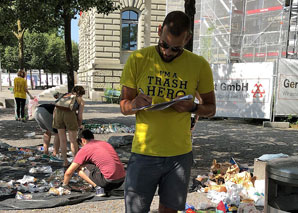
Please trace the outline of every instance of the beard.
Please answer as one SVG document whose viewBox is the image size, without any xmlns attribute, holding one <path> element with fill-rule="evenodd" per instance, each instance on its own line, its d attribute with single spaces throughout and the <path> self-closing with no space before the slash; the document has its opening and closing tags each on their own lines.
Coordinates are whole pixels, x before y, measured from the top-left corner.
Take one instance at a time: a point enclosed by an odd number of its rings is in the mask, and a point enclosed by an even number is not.
<svg viewBox="0 0 298 213">
<path fill-rule="evenodd" d="M 173 61 L 177 56 L 178 55 L 172 56 L 167 56 L 161 53 L 160 54 L 160 55 L 163 61 L 168 63 L 169 62 Z"/>
<path fill-rule="evenodd" d="M 157 45 L 157 49 L 160 56 L 163 61 L 167 63 L 171 62 L 176 58 L 181 55 L 181 53 L 184 51 L 182 50 L 176 54 L 174 55 L 167 55 L 163 54 L 159 47 Z"/>
</svg>

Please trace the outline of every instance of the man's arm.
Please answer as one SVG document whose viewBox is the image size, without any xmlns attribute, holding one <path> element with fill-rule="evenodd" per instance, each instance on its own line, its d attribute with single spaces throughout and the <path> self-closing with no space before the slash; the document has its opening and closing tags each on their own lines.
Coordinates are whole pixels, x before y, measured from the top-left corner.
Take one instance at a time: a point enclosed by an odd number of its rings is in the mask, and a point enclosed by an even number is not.
<svg viewBox="0 0 298 213">
<path fill-rule="evenodd" d="M 74 173 L 80 166 L 80 164 L 76 163 L 71 163 L 71 164 L 66 171 L 64 175 L 64 178 L 63 185 L 68 185 L 69 182 Z"/>
<path fill-rule="evenodd" d="M 122 87 L 121 96 L 120 107 L 122 114 L 127 115 L 137 114 L 135 113 L 138 111 L 133 111 L 132 109 L 141 107 L 149 105 L 152 103 L 152 98 L 142 93 L 139 93 L 137 96 L 137 89 L 130 88 L 125 86 Z"/>
<path fill-rule="evenodd" d="M 216 111 L 216 102 L 215 95 L 214 91 L 211 92 L 203 94 L 200 94 L 202 100 L 202 104 L 198 104 L 195 111 L 193 113 L 201 117 L 210 117 L 215 115 Z M 196 106 L 195 104 L 194 106 Z"/>
<path fill-rule="evenodd" d="M 77 117 L 79 128 L 82 128 L 83 115 L 84 105 L 85 104 L 84 100 L 80 97 L 79 96 L 80 101 L 79 104 L 78 117 Z"/>
<path fill-rule="evenodd" d="M 203 94 L 200 94 L 202 104 L 196 104 L 192 101 L 194 100 L 185 101 L 181 101 L 173 105 L 172 104 L 172 108 L 176 110 L 178 112 L 191 112 L 201 117 L 210 117 L 214 115 L 215 115 L 216 109 L 216 104 L 214 91 L 211 92 Z"/>
</svg>

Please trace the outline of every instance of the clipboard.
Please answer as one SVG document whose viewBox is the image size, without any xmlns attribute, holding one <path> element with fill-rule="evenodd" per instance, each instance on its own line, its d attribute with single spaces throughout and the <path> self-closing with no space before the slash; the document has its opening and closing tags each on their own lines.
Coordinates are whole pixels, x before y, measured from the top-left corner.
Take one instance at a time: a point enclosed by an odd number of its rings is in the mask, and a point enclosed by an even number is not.
<svg viewBox="0 0 298 213">
<path fill-rule="evenodd" d="M 180 101 L 189 100 L 193 99 L 193 96 L 191 95 L 185 95 L 187 96 L 183 96 L 176 99 L 174 99 L 170 101 L 156 104 L 144 106 L 142 107 L 131 109 L 134 111 L 144 110 L 153 111 L 162 110 L 167 108 L 176 103 Z"/>
</svg>

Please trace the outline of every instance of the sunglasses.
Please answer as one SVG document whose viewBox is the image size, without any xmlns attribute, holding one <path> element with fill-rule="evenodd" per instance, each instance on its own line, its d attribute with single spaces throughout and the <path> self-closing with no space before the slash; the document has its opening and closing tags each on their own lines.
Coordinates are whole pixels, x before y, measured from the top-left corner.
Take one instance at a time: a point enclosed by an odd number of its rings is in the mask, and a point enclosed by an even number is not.
<svg viewBox="0 0 298 213">
<path fill-rule="evenodd" d="M 164 49 L 169 49 L 170 47 L 171 51 L 175 52 L 179 52 L 182 51 L 183 47 L 172 47 L 168 45 L 165 41 L 159 41 L 158 44 L 158 46 Z"/>
</svg>

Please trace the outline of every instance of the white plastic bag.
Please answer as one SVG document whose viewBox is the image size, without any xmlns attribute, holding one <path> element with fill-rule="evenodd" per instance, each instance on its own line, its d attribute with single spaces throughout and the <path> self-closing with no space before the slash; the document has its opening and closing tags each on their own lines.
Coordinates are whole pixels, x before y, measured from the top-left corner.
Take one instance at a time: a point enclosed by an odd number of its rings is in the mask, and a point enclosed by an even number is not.
<svg viewBox="0 0 298 213">
<path fill-rule="evenodd" d="M 30 99 L 28 105 L 28 116 L 29 116 L 28 120 L 33 120 L 34 118 L 35 110 L 38 105 L 38 99 L 35 95 L 34 99 Z"/>
</svg>

